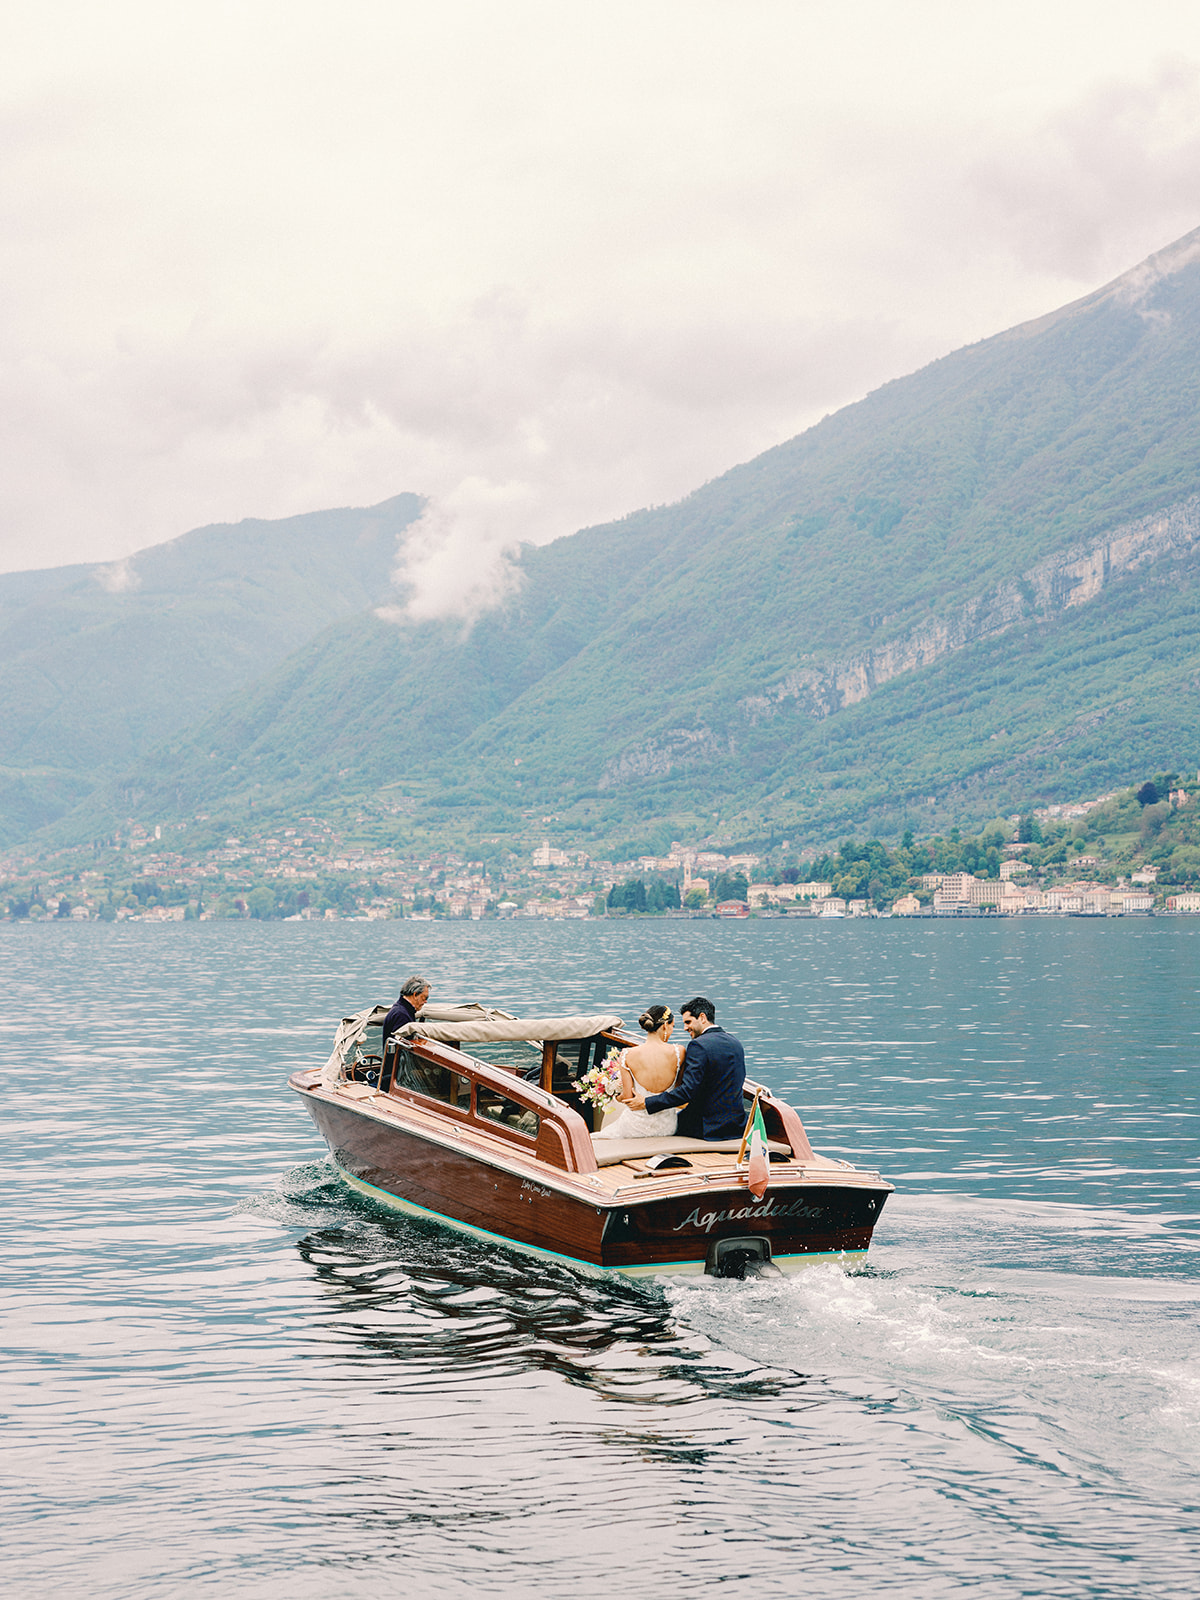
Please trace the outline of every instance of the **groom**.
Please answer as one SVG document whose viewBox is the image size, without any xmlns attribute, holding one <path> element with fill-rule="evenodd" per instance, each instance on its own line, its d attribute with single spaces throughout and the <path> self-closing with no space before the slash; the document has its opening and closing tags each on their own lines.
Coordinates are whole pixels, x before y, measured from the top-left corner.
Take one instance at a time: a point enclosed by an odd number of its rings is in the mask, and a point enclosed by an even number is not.
<svg viewBox="0 0 1200 1600">
<path fill-rule="evenodd" d="M 681 1006 L 681 1019 L 691 1038 L 676 1085 L 661 1093 L 632 1099 L 625 1103 L 652 1114 L 674 1107 L 685 1107 L 679 1113 L 677 1134 L 712 1141 L 740 1138 L 744 1130 L 743 1086 L 745 1077 L 744 1048 L 739 1040 L 715 1024 L 715 1009 L 711 1001 L 699 995 Z"/>
</svg>

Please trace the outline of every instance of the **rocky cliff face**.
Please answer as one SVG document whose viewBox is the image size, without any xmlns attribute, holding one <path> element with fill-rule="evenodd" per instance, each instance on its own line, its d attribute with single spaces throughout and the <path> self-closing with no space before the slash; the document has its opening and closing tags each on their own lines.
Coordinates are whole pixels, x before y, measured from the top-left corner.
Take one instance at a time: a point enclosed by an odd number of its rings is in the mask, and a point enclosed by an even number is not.
<svg viewBox="0 0 1200 1600">
<path fill-rule="evenodd" d="M 800 664 L 774 684 L 737 702 L 742 717 L 752 726 L 788 708 L 819 720 L 860 702 L 898 675 L 927 666 L 979 640 L 996 637 L 1033 619 L 1052 624 L 1056 618 L 1097 598 L 1109 584 L 1200 548 L 1200 494 L 1158 513 L 1117 527 L 1089 545 L 1068 548 L 978 595 L 945 618 L 930 620 L 873 649 L 827 663 Z M 690 765 L 718 746 L 724 750 L 736 747 L 736 731 L 719 740 L 710 727 L 672 729 L 655 739 L 628 749 L 605 766 L 600 787 L 609 788 Z"/>
<path fill-rule="evenodd" d="M 656 738 L 631 747 L 604 767 L 599 783 L 600 789 L 609 789 L 642 779 L 661 776 L 678 767 L 690 765 L 700 760 L 719 743 L 728 749 L 730 740 L 719 741 L 711 728 L 703 727 L 669 729 Z"/>
<path fill-rule="evenodd" d="M 1138 572 L 1156 562 L 1185 554 L 1200 544 L 1200 496 L 1194 496 L 1162 512 L 1119 527 L 1087 547 L 1075 547 L 1058 553 L 964 604 L 950 616 L 921 625 L 894 640 L 859 655 L 815 667 L 799 667 L 762 693 L 739 701 L 740 711 L 751 724 L 793 702 L 818 719 L 858 702 L 901 673 L 923 667 L 978 640 L 996 636 L 1035 617 L 1049 621 L 1071 608 L 1088 604 L 1112 581 Z"/>
</svg>

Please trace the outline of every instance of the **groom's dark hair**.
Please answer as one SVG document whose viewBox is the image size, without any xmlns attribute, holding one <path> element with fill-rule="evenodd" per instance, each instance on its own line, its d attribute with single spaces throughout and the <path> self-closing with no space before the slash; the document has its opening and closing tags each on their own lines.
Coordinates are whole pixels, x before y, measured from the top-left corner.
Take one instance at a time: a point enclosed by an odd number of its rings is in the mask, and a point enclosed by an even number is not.
<svg viewBox="0 0 1200 1600">
<path fill-rule="evenodd" d="M 715 1023 L 715 1008 L 712 1001 L 706 998 L 699 996 L 682 1004 L 680 1010 L 681 1015 L 687 1013 L 694 1017 L 706 1017 L 710 1023 Z"/>
</svg>

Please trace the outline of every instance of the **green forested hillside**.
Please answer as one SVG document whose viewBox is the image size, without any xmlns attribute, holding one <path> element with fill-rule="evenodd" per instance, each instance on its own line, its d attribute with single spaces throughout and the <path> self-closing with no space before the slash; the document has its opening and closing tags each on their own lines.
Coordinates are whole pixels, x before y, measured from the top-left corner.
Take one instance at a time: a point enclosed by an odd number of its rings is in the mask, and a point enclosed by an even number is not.
<svg viewBox="0 0 1200 1600">
<path fill-rule="evenodd" d="M 154 811 L 314 806 L 338 796 L 407 795 L 404 827 L 469 835 L 517 827 L 523 813 L 550 814 L 581 836 L 651 838 L 683 830 L 748 838 L 801 832 L 814 838 L 977 820 L 1200 757 L 1200 436 L 1194 396 L 1200 345 L 1200 231 L 1075 306 L 958 352 L 881 390 L 679 502 L 523 554 L 521 592 L 466 632 L 454 623 L 395 627 L 366 614 L 334 625 L 256 683 L 123 776 Z"/>
<path fill-rule="evenodd" d="M 0 576 L 0 842 L 19 837 L 205 714 L 232 692 L 252 684 L 335 617 L 357 612 L 387 596 L 397 533 L 418 514 L 420 501 L 403 494 L 374 508 L 314 513 L 275 522 L 254 521 L 202 528 L 120 563 Z"/>
</svg>

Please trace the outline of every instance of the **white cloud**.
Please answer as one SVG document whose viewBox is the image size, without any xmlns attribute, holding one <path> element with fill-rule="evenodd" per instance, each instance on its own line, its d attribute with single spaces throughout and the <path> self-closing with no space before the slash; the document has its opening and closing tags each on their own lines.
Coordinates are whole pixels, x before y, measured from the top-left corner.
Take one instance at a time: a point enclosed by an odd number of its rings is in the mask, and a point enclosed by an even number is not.
<svg viewBox="0 0 1200 1600">
<path fill-rule="evenodd" d="M 1152 233 L 1162 245 L 1200 225 L 1200 63 L 1174 58 L 1160 63 L 1150 76 L 1132 81 L 1115 77 L 1100 84 L 1002 150 L 981 159 L 970 174 L 991 236 L 1004 245 L 1026 270 L 1102 280 L 1134 264 Z"/>
<path fill-rule="evenodd" d="M 1072 0 L 1050 9 L 1019 0 L 1003 16 L 928 0 L 832 9 L 790 0 L 618 0 L 566 8 L 543 0 L 450 0 L 437 10 L 363 0 L 348 17 L 312 0 L 248 7 L 220 0 L 200 11 L 120 0 L 26 11 L 0 62 L 0 255 L 7 292 L 0 304 L 0 568 L 119 558 L 198 524 L 424 493 L 432 503 L 402 553 L 400 585 L 418 615 L 475 603 L 506 576 L 504 551 L 675 497 L 925 359 L 1073 298 L 1200 221 L 1195 100 L 1200 14 L 1157 0 L 1124 19 Z"/>
<path fill-rule="evenodd" d="M 396 578 L 398 586 L 412 594 L 403 609 L 414 621 L 445 614 L 458 614 L 469 620 L 514 590 L 518 578 L 510 560 L 522 542 L 539 530 L 540 494 L 535 485 L 518 482 L 496 484 L 474 476 L 463 481 L 423 513 L 404 536 Z"/>
<path fill-rule="evenodd" d="M 98 585 L 108 593 L 116 594 L 136 591 L 140 586 L 140 578 L 133 566 L 131 558 L 125 558 L 119 561 L 101 566 L 94 570 L 93 576 Z"/>
</svg>

